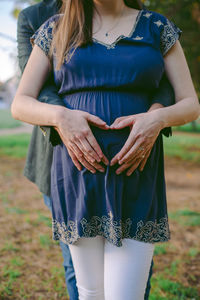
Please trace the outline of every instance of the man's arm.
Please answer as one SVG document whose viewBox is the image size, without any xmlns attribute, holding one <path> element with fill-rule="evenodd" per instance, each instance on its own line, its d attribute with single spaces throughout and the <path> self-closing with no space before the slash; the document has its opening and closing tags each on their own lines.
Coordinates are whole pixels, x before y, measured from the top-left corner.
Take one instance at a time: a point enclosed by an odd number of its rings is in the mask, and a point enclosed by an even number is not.
<svg viewBox="0 0 200 300">
<path fill-rule="evenodd" d="M 159 103 L 163 105 L 164 106 L 169 106 L 175 104 L 175 95 L 174 90 L 168 79 L 166 75 L 166 73 L 164 73 L 162 77 L 160 82 L 159 87 L 154 95 L 152 95 L 152 104 L 155 103 Z"/>
<path fill-rule="evenodd" d="M 37 28 L 34 29 L 31 23 L 27 17 L 25 12 L 21 11 L 18 18 L 17 31 L 18 53 L 19 66 L 23 74 L 24 70 L 30 55 L 32 51 L 32 47 L 30 42 L 30 38 L 34 33 Z M 52 73 L 42 89 L 39 95 L 38 100 L 41 102 L 45 102 L 51 104 L 64 106 L 62 99 L 58 95 L 58 90 L 54 82 L 53 77 L 53 73 Z M 40 127 L 43 132 L 44 136 L 54 145 L 60 143 L 60 138 L 57 132 L 53 127 L 42 126 Z"/>
<path fill-rule="evenodd" d="M 156 92 L 156 93 L 152 95 L 152 109 L 156 104 L 160 104 L 165 107 L 168 106 L 175 104 L 175 95 L 174 90 L 168 79 L 166 75 L 166 73 L 164 73 L 162 77 L 160 82 L 159 87 Z M 161 133 L 168 137 L 172 135 L 172 128 L 170 127 L 166 127 L 161 130 Z"/>
</svg>

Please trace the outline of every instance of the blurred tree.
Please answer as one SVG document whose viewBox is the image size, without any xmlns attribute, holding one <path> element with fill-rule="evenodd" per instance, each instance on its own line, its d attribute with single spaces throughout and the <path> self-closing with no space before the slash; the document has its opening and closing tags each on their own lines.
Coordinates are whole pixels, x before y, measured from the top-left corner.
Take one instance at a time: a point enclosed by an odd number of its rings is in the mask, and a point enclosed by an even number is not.
<svg viewBox="0 0 200 300">
<path fill-rule="evenodd" d="M 21 8 L 19 7 L 15 7 L 12 12 L 12 15 L 15 16 L 13 17 L 17 19 L 19 14 L 21 10 Z"/>
<path fill-rule="evenodd" d="M 186 56 L 192 76 L 196 90 L 200 99 L 200 0 L 190 1 L 192 0 L 167 0 L 169 1 L 161 0 L 143 0 L 144 4 L 150 9 L 159 12 L 163 14 L 173 21 L 183 32 L 181 38 L 181 43 L 184 49 L 184 52 Z"/>
<path fill-rule="evenodd" d="M 14 17 L 15 18 L 17 19 L 19 14 L 21 10 L 23 5 L 26 4 L 31 4 L 29 5 L 42 1 L 40 0 L 15 0 L 15 5 L 13 9 L 12 14 Z"/>
</svg>

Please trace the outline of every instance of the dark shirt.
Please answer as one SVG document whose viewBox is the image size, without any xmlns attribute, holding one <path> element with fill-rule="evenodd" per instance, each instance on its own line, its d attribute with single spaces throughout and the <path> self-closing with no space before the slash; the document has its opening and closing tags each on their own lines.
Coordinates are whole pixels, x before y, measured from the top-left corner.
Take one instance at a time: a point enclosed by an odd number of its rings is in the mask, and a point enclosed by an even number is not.
<svg viewBox="0 0 200 300">
<path fill-rule="evenodd" d="M 28 179 L 36 184 L 41 192 L 49 196 L 50 196 L 50 175 L 53 151 L 53 146 L 59 143 L 60 137 L 54 129 L 53 127 L 46 127 L 34 126 L 29 147 L 25 166 L 24 170 L 24 174 Z M 57 13 L 60 7 L 61 1 L 51 0 L 44 0 L 41 2 L 31 6 L 21 11 L 19 15 L 17 33 L 19 66 L 22 72 L 23 72 L 30 55 L 32 48 L 30 41 L 30 38 L 39 27 L 49 18 Z M 164 74 L 157 92 L 152 97 L 152 103 L 160 103 L 166 106 L 174 104 L 175 100 L 174 91 L 165 74 Z M 60 105 L 65 106 L 62 100 L 58 95 L 58 91 L 53 79 L 53 73 L 50 77 L 42 89 L 38 98 L 39 101 L 55 105 Z M 162 133 L 167 136 L 172 135 L 171 127 L 162 129 Z"/>
</svg>

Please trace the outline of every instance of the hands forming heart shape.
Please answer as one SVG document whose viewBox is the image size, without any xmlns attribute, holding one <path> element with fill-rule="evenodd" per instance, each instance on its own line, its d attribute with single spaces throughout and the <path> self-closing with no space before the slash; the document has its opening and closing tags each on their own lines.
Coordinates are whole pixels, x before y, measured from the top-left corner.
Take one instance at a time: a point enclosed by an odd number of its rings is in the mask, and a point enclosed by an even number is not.
<svg viewBox="0 0 200 300">
<path fill-rule="evenodd" d="M 102 161 L 105 165 L 109 165 L 109 161 L 102 151 L 91 131 L 89 124 L 91 124 L 105 130 L 110 129 L 117 130 L 130 126 L 130 132 L 129 136 L 121 150 L 113 157 L 110 163 L 110 167 L 117 163 L 121 166 L 116 170 L 116 174 L 120 174 L 127 169 L 126 175 L 130 176 L 137 167 L 142 171 L 144 168 L 153 146 L 161 130 L 163 125 L 156 111 L 141 113 L 133 115 L 119 117 L 109 126 L 102 120 L 96 116 L 80 110 L 71 110 L 70 114 L 62 121 L 56 129 L 60 135 L 64 143 L 73 162 L 80 171 L 82 168 L 81 164 L 93 173 L 94 173 L 98 170 L 103 173 L 105 170 L 101 163 Z"/>
<path fill-rule="evenodd" d="M 110 164 L 111 166 L 118 162 L 121 166 L 116 170 L 116 173 L 119 174 L 128 168 L 126 175 L 128 176 L 132 174 L 135 169 L 139 166 L 139 170 L 141 171 L 143 170 L 148 158 L 149 157 L 153 146 L 162 128 L 161 122 L 155 121 L 154 114 L 148 113 L 141 113 L 136 115 L 124 116 L 116 119 L 110 127 L 112 129 L 121 129 L 128 126 L 130 127 L 130 132 L 129 136 L 121 150 L 112 159 Z"/>
</svg>

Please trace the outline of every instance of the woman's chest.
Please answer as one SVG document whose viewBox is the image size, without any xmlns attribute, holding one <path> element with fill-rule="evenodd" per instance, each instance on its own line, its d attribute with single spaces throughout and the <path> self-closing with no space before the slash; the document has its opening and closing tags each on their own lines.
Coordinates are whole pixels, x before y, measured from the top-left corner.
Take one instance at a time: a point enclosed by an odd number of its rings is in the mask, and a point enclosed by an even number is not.
<svg viewBox="0 0 200 300">
<path fill-rule="evenodd" d="M 131 85 L 134 87 L 140 87 L 145 85 L 150 88 L 157 87 L 164 71 L 164 65 L 163 58 L 159 50 L 153 45 L 147 42 L 135 42 L 130 39 L 122 39 L 115 42 L 109 47 L 99 42 L 94 42 L 83 47 L 78 47 L 75 51 L 69 62 L 65 62 L 60 70 L 54 72 L 56 83 L 59 85 L 70 80 L 71 79 L 75 85 L 79 82 L 96 86 L 101 85 L 110 86 Z"/>
</svg>

